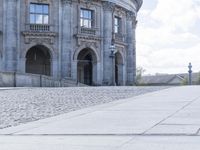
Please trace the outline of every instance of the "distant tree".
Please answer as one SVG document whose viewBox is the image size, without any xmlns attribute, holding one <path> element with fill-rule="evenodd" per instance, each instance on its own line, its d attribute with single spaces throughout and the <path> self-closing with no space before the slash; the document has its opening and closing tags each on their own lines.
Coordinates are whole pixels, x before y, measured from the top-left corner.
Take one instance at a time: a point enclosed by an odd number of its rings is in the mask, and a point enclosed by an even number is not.
<svg viewBox="0 0 200 150">
<path fill-rule="evenodd" d="M 188 85 L 188 78 L 184 78 L 186 79 L 182 80 L 181 85 Z"/>
<path fill-rule="evenodd" d="M 136 70 L 136 84 L 139 85 L 139 81 L 140 81 L 143 75 L 146 70 L 145 69 L 141 67 L 137 67 Z"/>
</svg>

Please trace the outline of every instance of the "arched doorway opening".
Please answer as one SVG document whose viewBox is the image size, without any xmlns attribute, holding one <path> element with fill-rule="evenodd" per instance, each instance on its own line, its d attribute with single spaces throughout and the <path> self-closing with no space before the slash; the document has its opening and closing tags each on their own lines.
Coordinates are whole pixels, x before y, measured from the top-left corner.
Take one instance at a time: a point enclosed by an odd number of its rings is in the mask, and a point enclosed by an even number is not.
<svg viewBox="0 0 200 150">
<path fill-rule="evenodd" d="M 93 50 L 86 48 L 87 49 L 83 49 L 78 55 L 77 62 L 78 60 L 77 69 L 77 78 L 78 82 L 88 85 L 95 85 L 96 75 L 96 67 L 97 59 L 96 55 Z"/>
<path fill-rule="evenodd" d="M 118 51 L 115 55 L 115 79 L 116 85 L 121 86 L 119 85 L 123 85 L 123 57 L 122 56 Z"/>
<path fill-rule="evenodd" d="M 51 56 L 49 52 L 49 49 L 44 46 L 40 45 L 38 45 L 29 49 L 26 55 L 26 73 L 38 74 L 50 76 L 51 74 Z"/>
</svg>

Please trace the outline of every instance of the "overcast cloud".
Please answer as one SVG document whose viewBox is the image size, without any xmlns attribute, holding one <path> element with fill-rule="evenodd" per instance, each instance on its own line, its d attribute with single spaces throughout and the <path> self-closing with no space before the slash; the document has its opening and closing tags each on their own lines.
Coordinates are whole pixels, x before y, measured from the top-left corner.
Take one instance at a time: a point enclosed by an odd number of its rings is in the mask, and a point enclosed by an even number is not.
<svg viewBox="0 0 200 150">
<path fill-rule="evenodd" d="M 187 72 L 187 67 L 189 62 L 192 62 L 193 66 L 193 70 L 196 72 L 200 72 L 200 0 L 144 0 L 143 6 L 138 15 L 137 38 L 137 66 L 141 66 L 146 70 L 146 74 L 165 73 L 182 73 Z"/>
</svg>

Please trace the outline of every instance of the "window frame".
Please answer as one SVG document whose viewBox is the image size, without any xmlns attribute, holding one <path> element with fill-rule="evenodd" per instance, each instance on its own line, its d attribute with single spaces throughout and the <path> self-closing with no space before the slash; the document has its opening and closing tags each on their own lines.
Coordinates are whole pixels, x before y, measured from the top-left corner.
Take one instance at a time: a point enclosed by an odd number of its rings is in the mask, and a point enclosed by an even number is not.
<svg viewBox="0 0 200 150">
<path fill-rule="evenodd" d="M 43 25 L 49 25 L 50 23 L 50 5 L 47 3 L 39 3 L 31 2 L 29 6 L 29 22 L 30 24 Z M 37 16 L 42 16 L 42 21 L 41 23 L 37 23 Z M 38 6 L 42 6 L 42 12 L 37 12 L 36 7 Z M 31 5 L 34 5 L 34 11 L 31 11 Z M 45 12 L 44 8 L 46 5 L 48 9 L 47 8 L 48 12 Z M 35 16 L 34 17 L 34 18 L 33 20 L 35 21 L 32 21 L 31 19 L 31 15 Z M 46 15 L 48 17 L 47 20 L 47 24 L 45 20 Z"/>
<path fill-rule="evenodd" d="M 84 8 L 80 8 L 79 18 L 81 19 L 79 19 L 80 27 L 85 28 L 91 29 L 95 27 L 95 19 L 94 14 L 95 16 L 95 11 L 91 9 Z M 86 17 L 84 16 L 84 12 L 88 12 L 88 17 Z M 87 22 L 87 24 L 85 27 L 85 22 Z M 92 18 L 89 17 L 90 15 L 91 17 Z"/>
<path fill-rule="evenodd" d="M 117 34 L 121 34 L 122 32 L 122 18 L 118 16 L 114 16 L 114 33 Z M 117 21 L 117 22 L 116 23 L 116 21 Z"/>
</svg>

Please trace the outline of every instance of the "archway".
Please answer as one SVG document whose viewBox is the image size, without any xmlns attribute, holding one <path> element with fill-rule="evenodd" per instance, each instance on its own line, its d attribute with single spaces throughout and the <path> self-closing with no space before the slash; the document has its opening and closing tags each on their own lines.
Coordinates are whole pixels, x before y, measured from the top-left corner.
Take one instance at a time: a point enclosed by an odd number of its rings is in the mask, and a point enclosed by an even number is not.
<svg viewBox="0 0 200 150">
<path fill-rule="evenodd" d="M 51 74 L 51 56 L 49 52 L 49 49 L 44 46 L 40 45 L 38 45 L 29 49 L 26 55 L 26 73 L 38 74 L 50 76 Z"/>
<path fill-rule="evenodd" d="M 119 85 L 123 85 L 123 57 L 122 56 L 118 51 L 115 55 L 115 79 L 116 85 L 121 86 Z"/>
<path fill-rule="evenodd" d="M 77 68 L 77 78 L 78 82 L 88 85 L 95 85 L 96 75 L 97 73 L 96 68 L 97 58 L 93 50 L 86 48 L 79 52 L 77 60 L 78 61 Z"/>
</svg>

